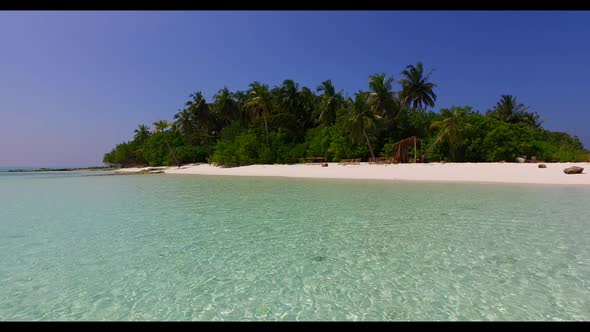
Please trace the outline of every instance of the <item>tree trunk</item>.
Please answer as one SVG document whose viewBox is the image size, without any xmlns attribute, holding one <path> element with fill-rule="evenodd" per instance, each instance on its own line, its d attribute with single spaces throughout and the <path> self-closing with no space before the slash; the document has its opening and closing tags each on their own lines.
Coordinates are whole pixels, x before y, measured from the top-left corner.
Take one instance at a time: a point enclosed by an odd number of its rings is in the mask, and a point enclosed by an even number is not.
<svg viewBox="0 0 590 332">
<path fill-rule="evenodd" d="M 263 116 L 264 120 L 266 135 L 266 144 L 269 145 L 269 133 L 267 120 L 266 116 Z"/>
<path fill-rule="evenodd" d="M 375 157 L 375 156 L 371 145 L 367 134 L 365 129 L 363 127 L 363 133 L 366 139 L 371 156 L 373 159 L 374 161 Z"/>
<path fill-rule="evenodd" d="M 417 145 L 416 138 L 414 138 L 414 163 L 418 162 L 417 161 Z"/>
</svg>

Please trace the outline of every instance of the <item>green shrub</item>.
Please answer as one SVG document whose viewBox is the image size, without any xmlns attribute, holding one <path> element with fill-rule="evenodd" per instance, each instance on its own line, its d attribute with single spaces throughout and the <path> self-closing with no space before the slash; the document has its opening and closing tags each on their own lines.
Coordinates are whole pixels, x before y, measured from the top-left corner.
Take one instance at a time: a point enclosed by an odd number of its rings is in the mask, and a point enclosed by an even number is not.
<svg viewBox="0 0 590 332">
<path fill-rule="evenodd" d="M 256 163 L 258 159 L 258 154 L 260 146 L 260 141 L 256 134 L 252 130 L 248 130 L 239 134 L 232 140 L 221 140 L 217 142 L 213 153 L 209 160 L 211 162 L 220 165 L 225 165 L 230 167 L 248 165 Z"/>
<path fill-rule="evenodd" d="M 306 137 L 307 149 L 306 155 L 310 157 L 323 157 L 330 161 L 334 159 L 334 150 L 333 145 L 337 139 L 337 135 L 336 131 L 334 127 L 327 127 L 325 128 L 315 128 L 311 129 L 306 133 Z"/>
<path fill-rule="evenodd" d="M 289 153 L 289 159 L 286 163 L 293 163 L 302 162 L 303 160 L 306 156 L 306 152 L 308 148 L 308 144 L 305 142 L 303 143 L 297 144 L 293 146 Z"/>
</svg>

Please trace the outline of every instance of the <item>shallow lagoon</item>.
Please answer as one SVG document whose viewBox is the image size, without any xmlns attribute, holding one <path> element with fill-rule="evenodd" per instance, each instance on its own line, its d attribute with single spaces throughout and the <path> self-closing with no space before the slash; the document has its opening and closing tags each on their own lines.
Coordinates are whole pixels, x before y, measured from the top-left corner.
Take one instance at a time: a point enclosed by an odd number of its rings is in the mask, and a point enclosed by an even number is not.
<svg viewBox="0 0 590 332">
<path fill-rule="evenodd" d="M 585 186 L 419 183 L 410 182 L 229 177 L 177 175 L 96 176 L 87 173 L 0 175 L 0 320 L 589 320 L 590 312 L 590 188 Z"/>
</svg>

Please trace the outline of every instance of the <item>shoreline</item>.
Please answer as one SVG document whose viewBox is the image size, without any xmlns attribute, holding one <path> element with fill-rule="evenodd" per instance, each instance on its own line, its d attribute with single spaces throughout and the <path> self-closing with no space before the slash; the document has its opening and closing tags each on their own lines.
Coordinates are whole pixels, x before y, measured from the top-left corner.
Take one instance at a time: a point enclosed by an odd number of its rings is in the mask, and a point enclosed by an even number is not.
<svg viewBox="0 0 590 332">
<path fill-rule="evenodd" d="M 119 169 L 108 167 L 83 167 L 81 168 L 49 168 L 27 169 L 18 169 L 18 168 L 6 170 L 0 170 L 0 173 L 24 173 L 47 172 L 60 172 L 83 171 L 113 171 Z"/>
<path fill-rule="evenodd" d="M 328 163 L 328 167 L 323 167 L 319 164 L 267 165 L 253 165 L 227 168 L 214 166 L 206 163 L 184 165 L 180 167 L 159 167 L 125 168 L 114 170 L 115 174 L 149 174 L 156 173 L 190 175 L 206 175 L 301 178 L 382 180 L 393 181 L 416 181 L 458 183 L 476 183 L 487 184 L 491 183 L 532 184 L 585 185 L 590 185 L 590 162 L 570 163 L 544 163 L 548 168 L 538 168 L 538 163 L 447 163 L 403 164 L 370 164 L 365 162 L 358 165 L 340 165 L 336 163 Z M 563 169 L 572 166 L 579 166 L 584 168 L 584 172 L 580 174 L 564 174 Z"/>
</svg>

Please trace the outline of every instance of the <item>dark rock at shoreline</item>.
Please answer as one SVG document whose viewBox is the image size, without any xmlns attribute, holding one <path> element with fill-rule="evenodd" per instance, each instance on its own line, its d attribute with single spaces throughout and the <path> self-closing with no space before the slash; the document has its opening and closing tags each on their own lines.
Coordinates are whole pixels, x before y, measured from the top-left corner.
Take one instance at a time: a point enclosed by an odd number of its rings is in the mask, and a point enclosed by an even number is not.
<svg viewBox="0 0 590 332">
<path fill-rule="evenodd" d="M 572 166 L 572 167 L 567 168 L 563 170 L 565 174 L 580 174 L 583 172 L 584 168 L 576 166 Z"/>
<path fill-rule="evenodd" d="M 544 164 L 540 164 L 539 163 L 538 168 L 546 168 L 548 167 Z"/>
<path fill-rule="evenodd" d="M 328 167 L 328 163 L 324 163 L 323 162 L 322 167 Z"/>
</svg>

